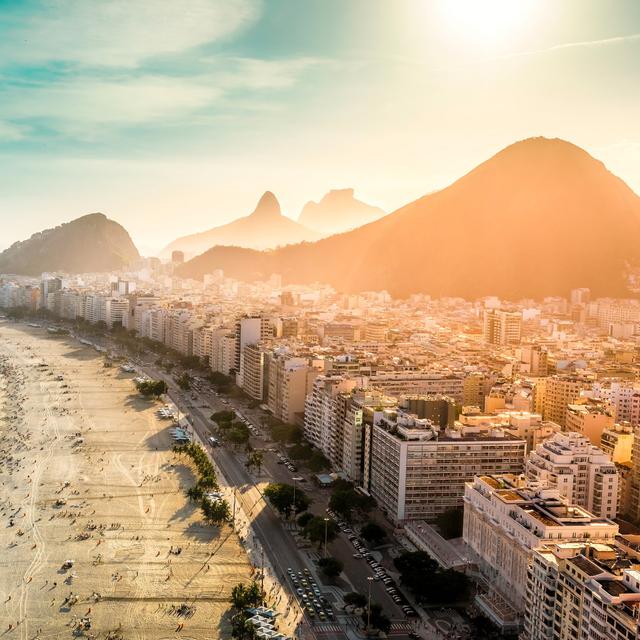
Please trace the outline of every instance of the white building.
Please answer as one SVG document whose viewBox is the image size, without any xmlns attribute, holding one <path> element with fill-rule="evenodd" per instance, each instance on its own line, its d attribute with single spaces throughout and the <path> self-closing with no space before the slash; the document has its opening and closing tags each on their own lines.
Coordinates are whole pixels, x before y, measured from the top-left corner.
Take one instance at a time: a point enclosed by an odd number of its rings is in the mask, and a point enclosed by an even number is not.
<svg viewBox="0 0 640 640">
<path fill-rule="evenodd" d="M 499 473 L 520 473 L 523 469 L 526 444 L 524 440 L 511 436 L 501 429 L 488 429 L 458 425 L 454 428 L 440 430 L 430 421 L 402 411 L 388 409 L 375 415 L 373 424 L 368 427 L 365 438 L 365 475 L 365 487 L 376 500 L 389 519 L 397 523 L 409 520 L 424 520 L 431 521 L 444 512 L 461 506 L 465 484 L 478 474 Z"/>
<path fill-rule="evenodd" d="M 587 438 L 576 432 L 556 433 L 531 451 L 526 462 L 525 473 L 532 485 L 536 482 L 542 487 L 556 488 L 562 496 L 566 497 L 570 503 L 578 505 L 601 517 L 613 519 L 617 516 L 618 484 L 619 480 L 616 466 L 608 455 L 592 444 Z"/>
<path fill-rule="evenodd" d="M 618 532 L 618 526 L 610 520 L 593 515 L 584 508 L 571 504 L 554 489 L 529 486 L 524 476 L 504 475 L 478 476 L 465 485 L 463 538 L 479 558 L 479 568 L 486 578 L 487 590 L 476 598 L 478 606 L 498 624 L 504 625 L 507 619 L 517 627 L 520 623 L 519 615 L 524 611 L 528 568 L 534 549 L 546 544 L 565 542 L 612 542 Z"/>
</svg>

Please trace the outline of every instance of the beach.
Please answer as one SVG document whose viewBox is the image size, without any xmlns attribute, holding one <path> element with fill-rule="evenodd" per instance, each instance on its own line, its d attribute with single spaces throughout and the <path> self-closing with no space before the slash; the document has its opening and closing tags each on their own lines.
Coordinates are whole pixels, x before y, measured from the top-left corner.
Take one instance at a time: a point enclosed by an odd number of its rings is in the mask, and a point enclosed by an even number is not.
<svg viewBox="0 0 640 640">
<path fill-rule="evenodd" d="M 169 422 L 157 418 L 158 403 L 142 399 L 136 392 L 130 376 L 116 366 L 105 368 L 103 355 L 70 339 L 48 335 L 46 330 L 6 322 L 0 325 L 0 636 L 25 639 L 70 637 L 81 631 L 87 637 L 116 639 L 215 638 L 229 635 L 228 609 L 231 587 L 251 576 L 251 567 L 237 538 L 228 525 L 220 529 L 203 524 L 198 507 L 188 501 L 184 491 L 196 481 L 186 459 L 173 455 Z"/>
</svg>

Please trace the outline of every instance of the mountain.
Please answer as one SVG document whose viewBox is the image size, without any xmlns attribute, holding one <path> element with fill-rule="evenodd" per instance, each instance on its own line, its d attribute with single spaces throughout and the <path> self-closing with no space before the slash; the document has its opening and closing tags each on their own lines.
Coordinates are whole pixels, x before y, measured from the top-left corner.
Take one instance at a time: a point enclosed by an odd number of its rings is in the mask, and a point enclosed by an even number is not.
<svg viewBox="0 0 640 640">
<path fill-rule="evenodd" d="M 581 148 L 560 139 L 532 138 L 512 144 L 443 190 L 429 194 L 366 226 L 313 243 L 295 245 L 268 252 L 213 249 L 182 266 L 182 275 L 198 278 L 216 268 L 224 269 L 227 276 L 248 279 L 280 272 L 285 283 L 326 282 L 341 291 L 384 290 L 400 297 L 419 292 L 440 296 L 462 296 L 470 299 L 492 294 L 511 299 L 564 295 L 573 287 L 590 287 L 595 295 L 627 295 L 625 268 L 640 265 L 640 198 L 623 182 Z"/>
<path fill-rule="evenodd" d="M 377 207 L 369 205 L 355 198 L 353 189 L 330 190 L 318 203 L 311 201 L 304 206 L 298 219 L 299 223 L 320 233 L 324 236 L 347 231 L 371 222 L 385 215 L 384 211 Z"/>
<path fill-rule="evenodd" d="M 100 213 L 92 213 L 56 227 L 33 234 L 29 239 L 15 243 L 0 254 L 0 273 L 9 273 L 23 275 L 37 276 L 46 271 L 60 271 L 72 273 L 109 271 L 118 269 L 140 258 L 139 254 L 128 233 L 121 225 Z"/>
<path fill-rule="evenodd" d="M 207 231 L 182 237 L 172 242 L 160 253 L 160 257 L 170 257 L 172 250 L 182 250 L 187 257 L 199 254 L 215 245 L 223 245 L 263 249 L 317 239 L 321 235 L 282 215 L 278 200 L 272 192 L 267 191 L 261 197 L 253 213 L 227 224 L 213 228 Z"/>
</svg>

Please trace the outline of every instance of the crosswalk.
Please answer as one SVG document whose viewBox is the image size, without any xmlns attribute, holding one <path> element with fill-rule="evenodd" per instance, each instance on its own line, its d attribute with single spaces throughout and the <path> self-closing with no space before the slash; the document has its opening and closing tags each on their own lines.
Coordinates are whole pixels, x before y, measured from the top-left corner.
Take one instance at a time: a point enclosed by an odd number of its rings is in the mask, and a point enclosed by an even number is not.
<svg viewBox="0 0 640 640">
<path fill-rule="evenodd" d="M 401 622 L 393 622 L 391 623 L 389 635 L 404 635 L 408 633 L 413 631 L 412 627 L 408 622 L 404 622 L 400 621 Z"/>
<path fill-rule="evenodd" d="M 343 629 L 341 625 L 337 623 L 315 623 L 314 626 L 314 631 L 316 634 L 321 633 L 333 633 L 341 631 Z"/>
</svg>

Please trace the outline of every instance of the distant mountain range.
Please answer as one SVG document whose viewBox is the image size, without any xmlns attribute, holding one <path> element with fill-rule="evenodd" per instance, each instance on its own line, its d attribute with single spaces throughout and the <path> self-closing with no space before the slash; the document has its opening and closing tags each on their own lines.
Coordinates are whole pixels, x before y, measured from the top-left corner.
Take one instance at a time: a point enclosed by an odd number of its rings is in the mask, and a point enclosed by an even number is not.
<svg viewBox="0 0 640 640">
<path fill-rule="evenodd" d="M 354 198 L 354 189 L 338 189 L 329 191 L 319 202 L 309 201 L 304 207 L 298 219 L 299 223 L 325 236 L 350 230 L 371 222 L 385 215 L 384 211 L 377 207 L 369 205 Z"/>
<path fill-rule="evenodd" d="M 46 271 L 60 271 L 73 273 L 106 271 L 119 269 L 139 258 L 139 254 L 127 231 L 118 223 L 109 219 L 102 213 L 91 213 L 57 227 L 33 234 L 29 239 L 15 243 L 0 254 L 0 273 L 37 276 Z"/>
<path fill-rule="evenodd" d="M 627 295 L 625 272 L 630 265 L 640 266 L 640 198 L 623 182 L 581 148 L 560 139 L 533 138 L 510 145 L 445 189 L 425 196 L 376 221 L 351 231 L 313 242 L 287 246 L 269 252 L 229 247 L 215 247 L 181 266 L 179 276 L 199 278 L 219 267 L 230 277 L 249 280 L 280 272 L 285 283 L 326 282 L 341 291 L 386 290 L 398 297 L 415 293 L 472 298 L 493 294 L 510 299 L 567 294 L 572 287 L 589 286 L 596 295 Z"/>
<path fill-rule="evenodd" d="M 297 222 L 283 215 L 276 197 L 270 190 L 264 193 L 253 213 L 224 225 L 206 231 L 185 236 L 172 242 L 159 253 L 160 258 L 170 258 L 172 251 L 181 250 L 189 258 L 199 254 L 216 245 L 233 246 L 257 249 L 269 249 L 305 241 L 313 241 L 332 234 L 352 229 L 374 220 L 384 215 L 383 210 L 355 199 L 353 189 L 330 190 L 318 203 L 311 201 L 304 206 Z"/>
<path fill-rule="evenodd" d="M 261 197 L 254 211 L 249 215 L 206 231 L 181 237 L 171 243 L 160 252 L 160 257 L 168 258 L 174 250 L 183 251 L 187 257 L 199 254 L 215 245 L 246 247 L 260 249 L 272 248 L 288 244 L 318 239 L 320 234 L 283 215 L 278 200 L 272 192 L 267 191 Z"/>
</svg>

